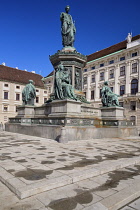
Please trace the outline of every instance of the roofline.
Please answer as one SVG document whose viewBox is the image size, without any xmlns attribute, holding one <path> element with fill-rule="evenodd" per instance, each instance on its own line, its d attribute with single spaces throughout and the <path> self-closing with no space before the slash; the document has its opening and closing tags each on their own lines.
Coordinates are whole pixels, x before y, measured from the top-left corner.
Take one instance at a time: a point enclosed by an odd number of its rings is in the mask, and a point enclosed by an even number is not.
<svg viewBox="0 0 140 210">
<path fill-rule="evenodd" d="M 86 63 L 88 63 L 99 60 L 103 58 L 108 57 L 108 56 L 116 54 L 125 50 L 125 49 L 121 50 L 120 50 L 116 52 L 112 53 L 102 57 L 92 60 L 88 62 Z"/>
</svg>

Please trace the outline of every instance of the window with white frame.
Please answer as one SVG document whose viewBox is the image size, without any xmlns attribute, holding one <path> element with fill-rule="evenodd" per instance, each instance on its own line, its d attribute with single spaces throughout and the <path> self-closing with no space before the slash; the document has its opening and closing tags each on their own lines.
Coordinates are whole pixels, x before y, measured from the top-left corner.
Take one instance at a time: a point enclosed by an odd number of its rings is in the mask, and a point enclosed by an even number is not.
<svg viewBox="0 0 140 210">
<path fill-rule="evenodd" d="M 137 124 L 136 123 L 136 116 L 130 116 L 130 121 L 133 122 L 133 125 Z"/>
<path fill-rule="evenodd" d="M 125 66 L 121 66 L 120 69 L 120 76 L 124 76 L 125 74 Z"/>
<path fill-rule="evenodd" d="M 93 74 L 91 80 L 92 83 L 96 82 L 95 81 L 95 74 Z"/>
<path fill-rule="evenodd" d="M 4 91 L 4 99 L 8 100 L 8 92 L 6 91 Z"/>
<path fill-rule="evenodd" d="M 104 72 L 101 72 L 100 75 L 100 81 L 104 80 Z"/>
<path fill-rule="evenodd" d="M 36 97 L 36 103 L 39 103 L 39 97 Z"/>
<path fill-rule="evenodd" d="M 137 71 L 137 63 L 135 62 L 136 63 L 132 63 L 132 73 L 136 73 Z"/>
<path fill-rule="evenodd" d="M 136 110 L 136 101 L 130 101 L 130 110 L 134 110 L 132 111 Z"/>
<path fill-rule="evenodd" d="M 8 111 L 8 105 L 5 105 L 4 103 L 3 107 L 3 111 L 6 112 Z"/>
<path fill-rule="evenodd" d="M 16 93 L 16 101 L 20 101 L 20 94 L 18 93 Z"/>
<path fill-rule="evenodd" d="M 125 56 L 121 57 L 120 56 L 120 61 L 121 61 L 125 60 Z"/>
<path fill-rule="evenodd" d="M 137 56 L 137 52 L 133 52 L 135 53 L 132 53 L 132 57 L 133 57 Z"/>
<path fill-rule="evenodd" d="M 124 95 L 125 93 L 125 85 L 121 85 L 120 88 L 120 96 Z"/>
<path fill-rule="evenodd" d="M 8 87 L 9 86 L 6 82 L 4 85 L 4 87 Z"/>
<path fill-rule="evenodd" d="M 114 78 L 114 69 L 111 69 L 109 72 L 110 75 L 109 76 L 110 80 L 112 78 Z"/>
<path fill-rule="evenodd" d="M 95 99 L 94 98 L 94 90 L 92 90 L 91 93 L 91 100 Z"/>
<path fill-rule="evenodd" d="M 47 98 L 44 98 L 44 104 L 47 100 Z"/>
<path fill-rule="evenodd" d="M 114 62 L 114 60 L 110 60 L 109 63 L 109 64 L 113 64 Z"/>
</svg>

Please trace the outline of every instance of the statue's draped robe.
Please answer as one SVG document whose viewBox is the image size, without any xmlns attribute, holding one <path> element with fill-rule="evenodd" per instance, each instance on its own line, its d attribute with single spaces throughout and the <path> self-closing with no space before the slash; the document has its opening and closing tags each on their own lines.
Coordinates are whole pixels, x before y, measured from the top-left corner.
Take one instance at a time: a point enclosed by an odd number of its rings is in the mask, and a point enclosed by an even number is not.
<svg viewBox="0 0 140 210">
<path fill-rule="evenodd" d="M 62 12 L 60 16 L 60 19 L 62 23 L 61 27 L 62 39 L 62 43 L 64 47 L 69 46 L 73 47 L 74 39 L 75 41 L 74 36 L 76 32 L 76 29 L 73 22 L 71 15 L 66 13 Z"/>
<path fill-rule="evenodd" d="M 68 72 L 61 69 L 60 71 L 60 69 L 56 71 L 55 76 L 55 99 L 62 99 L 60 100 L 66 99 L 70 99 L 77 100 L 77 99 L 74 93 L 74 89 L 72 85 L 70 83 L 69 73 Z"/>
</svg>

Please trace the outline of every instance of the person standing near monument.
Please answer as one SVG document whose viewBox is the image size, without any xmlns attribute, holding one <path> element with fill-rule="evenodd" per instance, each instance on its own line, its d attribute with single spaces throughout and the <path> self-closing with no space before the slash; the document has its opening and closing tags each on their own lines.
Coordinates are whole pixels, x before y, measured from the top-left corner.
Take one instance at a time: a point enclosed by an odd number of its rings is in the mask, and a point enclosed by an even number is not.
<svg viewBox="0 0 140 210">
<path fill-rule="evenodd" d="M 75 40 L 75 36 L 76 30 L 75 25 L 72 19 L 72 16 L 69 14 L 68 13 L 70 9 L 70 6 L 67 5 L 65 9 L 66 13 L 64 12 L 62 12 L 60 16 L 61 24 L 61 29 L 62 39 L 62 43 L 64 47 L 73 47 L 73 44 Z"/>
<path fill-rule="evenodd" d="M 36 97 L 36 93 L 35 86 L 32 84 L 34 83 L 33 80 L 29 80 L 29 84 L 27 84 L 24 88 L 22 92 L 22 97 L 23 105 L 34 105 L 34 100 Z"/>
</svg>

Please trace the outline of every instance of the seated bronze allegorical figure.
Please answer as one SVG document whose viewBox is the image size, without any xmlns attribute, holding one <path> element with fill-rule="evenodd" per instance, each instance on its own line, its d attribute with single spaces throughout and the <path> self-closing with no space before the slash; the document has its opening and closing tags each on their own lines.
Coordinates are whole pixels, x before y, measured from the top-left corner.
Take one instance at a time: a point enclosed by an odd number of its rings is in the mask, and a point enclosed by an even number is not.
<svg viewBox="0 0 140 210">
<path fill-rule="evenodd" d="M 54 89 L 55 95 L 55 99 L 59 99 L 63 100 L 64 99 L 68 99 L 77 100 L 76 96 L 75 95 L 73 86 L 70 83 L 70 76 L 68 70 L 61 64 L 59 64 L 56 70 L 55 75 L 55 84 Z"/>
<path fill-rule="evenodd" d="M 119 103 L 118 99 L 119 95 L 116 94 L 111 91 L 110 87 L 108 87 L 108 81 L 106 81 L 105 80 L 104 85 L 101 91 L 101 99 L 103 107 L 107 107 L 118 106 L 118 107 L 120 106 Z"/>
</svg>

